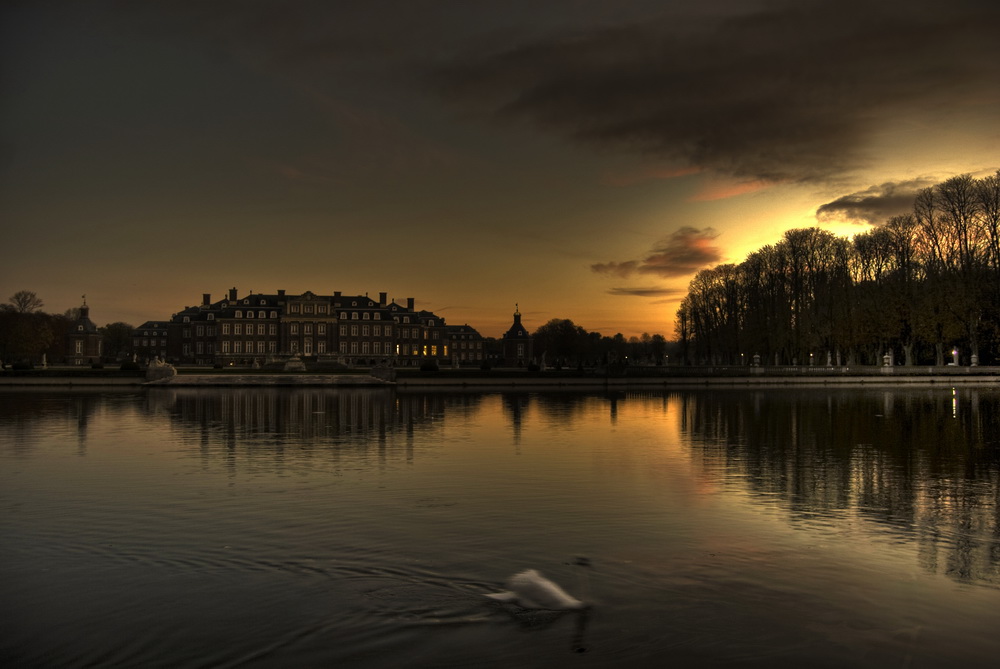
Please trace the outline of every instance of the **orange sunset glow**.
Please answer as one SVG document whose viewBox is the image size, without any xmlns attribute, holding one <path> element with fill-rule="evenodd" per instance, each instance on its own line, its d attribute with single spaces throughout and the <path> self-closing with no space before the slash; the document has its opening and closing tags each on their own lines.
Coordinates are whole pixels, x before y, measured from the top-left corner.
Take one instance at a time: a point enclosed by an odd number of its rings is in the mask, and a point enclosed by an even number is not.
<svg viewBox="0 0 1000 669">
<path fill-rule="evenodd" d="M 919 189 L 958 174 L 986 175 L 1000 167 L 1000 10 L 990 2 L 855 2 L 755 0 L 498 3 L 189 2 L 131 3 L 56 1 L 7 3 L 1 11 L 0 198 L 4 257 L 0 300 L 21 289 L 35 292 L 53 314 L 78 306 L 84 293 L 97 324 L 165 319 L 208 294 L 260 292 L 388 294 L 495 338 L 508 328 L 516 302 L 530 331 L 556 317 L 606 335 L 674 334 L 674 314 L 697 270 L 741 259 L 791 228 L 817 226 L 846 237 L 879 224 L 835 204 L 861 192 L 880 217 L 897 213 Z"/>
</svg>

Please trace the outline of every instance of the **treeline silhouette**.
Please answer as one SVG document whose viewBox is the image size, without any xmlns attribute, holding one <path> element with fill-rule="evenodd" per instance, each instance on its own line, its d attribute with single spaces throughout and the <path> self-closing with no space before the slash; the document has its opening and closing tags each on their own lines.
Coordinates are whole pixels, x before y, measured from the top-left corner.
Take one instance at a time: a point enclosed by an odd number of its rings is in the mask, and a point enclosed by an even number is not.
<svg viewBox="0 0 1000 669">
<path fill-rule="evenodd" d="M 888 354 L 894 364 L 996 364 L 1000 337 L 1000 171 L 981 180 L 963 174 L 918 192 L 911 213 L 897 216 L 850 239 L 816 228 L 787 230 L 780 242 L 756 250 L 740 264 L 726 264 L 700 271 L 692 281 L 677 316 L 677 340 L 684 360 L 691 364 L 811 364 L 881 364 Z"/>
</svg>

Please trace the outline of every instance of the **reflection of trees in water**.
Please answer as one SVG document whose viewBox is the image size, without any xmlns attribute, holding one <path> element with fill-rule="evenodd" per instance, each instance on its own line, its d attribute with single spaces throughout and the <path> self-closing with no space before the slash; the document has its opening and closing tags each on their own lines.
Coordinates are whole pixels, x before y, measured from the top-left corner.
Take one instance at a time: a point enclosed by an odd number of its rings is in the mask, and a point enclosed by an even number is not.
<svg viewBox="0 0 1000 669">
<path fill-rule="evenodd" d="M 85 451 L 89 424 L 99 408 L 107 404 L 107 399 L 97 390 L 54 391 L 46 389 L 21 388 L 12 392 L 4 391 L 0 397 L 0 443 L 14 452 L 29 451 L 42 439 L 56 437 L 71 438 L 76 441 L 81 454 Z M 109 409 L 116 410 L 121 409 L 112 405 Z"/>
<path fill-rule="evenodd" d="M 708 467 L 722 468 L 758 494 L 781 498 L 798 520 L 851 511 L 894 532 L 917 538 L 923 566 L 936 573 L 945 573 L 959 580 L 1000 583 L 1000 393 L 986 389 L 944 389 L 715 391 L 682 395 L 682 430 L 700 450 Z"/>
</svg>

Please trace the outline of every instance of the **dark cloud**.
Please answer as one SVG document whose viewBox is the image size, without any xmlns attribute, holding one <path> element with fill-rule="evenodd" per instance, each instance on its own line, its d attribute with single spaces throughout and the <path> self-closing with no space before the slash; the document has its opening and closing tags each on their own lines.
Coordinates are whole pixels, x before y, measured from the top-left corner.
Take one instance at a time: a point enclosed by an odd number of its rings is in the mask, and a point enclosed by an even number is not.
<svg viewBox="0 0 1000 669">
<path fill-rule="evenodd" d="M 618 287 L 607 291 L 610 295 L 625 296 L 654 297 L 680 297 L 686 295 L 687 289 L 655 288 L 657 287 L 638 287 L 634 288 Z"/>
<path fill-rule="evenodd" d="M 922 0 L 877 2 L 780 0 L 714 17 L 672 16 L 540 39 L 498 52 L 473 54 L 437 72 L 436 83 L 449 98 L 505 120 L 524 120 L 573 139 L 677 158 L 693 165 L 749 179 L 807 181 L 823 179 L 865 164 L 864 149 L 873 133 L 912 111 L 941 112 L 945 124 L 952 110 L 978 106 L 994 117 L 998 115 L 996 83 L 1000 78 L 1000 3 L 963 0 L 947 3 Z"/>
<path fill-rule="evenodd" d="M 656 244 L 643 260 L 614 261 L 592 265 L 591 270 L 596 273 L 626 278 L 639 274 L 671 278 L 689 275 L 708 265 L 718 262 L 721 258 L 720 248 L 713 243 L 718 234 L 713 228 L 698 229 L 690 226 L 681 228 Z"/>
<path fill-rule="evenodd" d="M 915 197 L 921 189 L 935 185 L 940 180 L 935 178 L 921 178 L 899 182 L 888 182 L 840 197 L 833 201 L 822 205 L 816 210 L 816 217 L 821 221 L 839 220 L 859 223 L 878 224 L 883 223 L 890 217 L 912 211 Z"/>
</svg>

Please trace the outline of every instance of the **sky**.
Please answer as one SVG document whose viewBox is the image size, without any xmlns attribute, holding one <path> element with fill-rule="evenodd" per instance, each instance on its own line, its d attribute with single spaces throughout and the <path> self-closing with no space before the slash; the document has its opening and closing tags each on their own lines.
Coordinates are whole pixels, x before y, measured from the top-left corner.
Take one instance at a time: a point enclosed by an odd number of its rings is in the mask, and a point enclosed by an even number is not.
<svg viewBox="0 0 1000 669">
<path fill-rule="evenodd" d="M 786 229 L 817 226 L 848 237 L 909 209 L 916 191 L 964 172 L 982 177 L 1000 167 L 1000 8 L 996 0 L 839 0 L 545 0 L 366 0 L 14 1 L 0 10 L 0 291 L 34 290 L 54 314 L 87 302 L 96 323 L 157 321 L 236 287 L 239 293 L 387 294 L 494 337 L 508 329 L 516 304 L 529 331 L 556 317 L 606 335 L 672 335 L 677 308 L 694 273 L 776 242 Z"/>
</svg>

